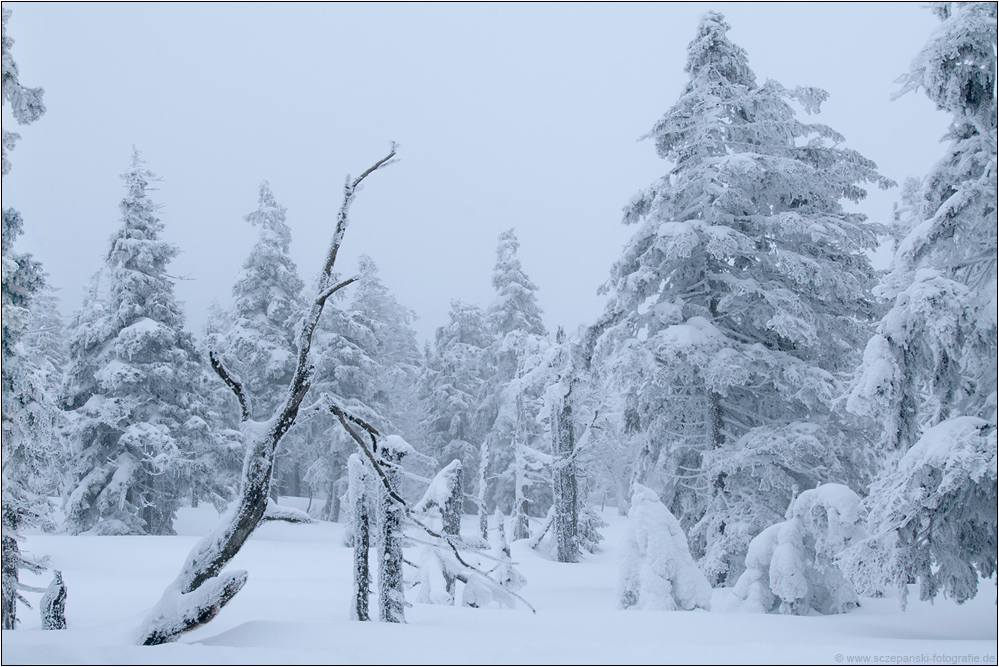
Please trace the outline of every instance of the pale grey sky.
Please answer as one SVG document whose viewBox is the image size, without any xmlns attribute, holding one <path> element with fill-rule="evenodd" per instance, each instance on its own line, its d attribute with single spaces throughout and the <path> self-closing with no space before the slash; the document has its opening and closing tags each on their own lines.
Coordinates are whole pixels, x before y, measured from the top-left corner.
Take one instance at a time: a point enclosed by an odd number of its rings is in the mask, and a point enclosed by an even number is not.
<svg viewBox="0 0 999 667">
<path fill-rule="evenodd" d="M 154 195 L 169 239 L 183 251 L 170 268 L 186 306 L 189 329 L 199 332 L 213 297 L 228 307 L 232 282 L 257 234 L 242 218 L 256 207 L 259 182 L 268 179 L 293 232 L 292 254 L 307 283 L 316 272 L 329 240 L 345 173 L 358 173 L 386 153 L 390 140 L 399 141 L 401 162 L 370 178 L 354 207 L 340 270 L 350 272 L 361 252 L 373 256 L 389 289 L 421 317 L 415 326 L 422 340 L 445 322 L 452 297 L 486 307 L 494 297 L 490 281 L 498 233 L 516 227 L 524 269 L 540 288 L 538 295 L 549 328 L 593 322 L 603 308 L 596 291 L 633 230 L 620 224 L 621 209 L 631 197 L 668 170 L 649 141 L 637 141 L 676 100 L 685 82 L 685 51 L 702 13 L 713 8 L 727 15 L 732 40 L 746 49 L 758 79 L 825 88 L 831 95 L 817 119 L 845 135 L 848 145 L 878 163 L 882 173 L 900 183 L 908 175 L 922 175 L 939 156 L 948 118 L 919 93 L 889 102 L 895 83 L 939 21 L 916 3 L 359 4 L 321 3 L 3 3 L 14 11 L 8 26 L 23 85 L 44 87 L 47 113 L 32 126 L 14 128 L 22 135 L 3 183 L 3 204 L 21 210 L 27 231 L 16 248 L 36 254 L 61 292 L 66 314 L 75 309 L 119 222 L 120 180 L 134 144 L 162 181 Z M 888 221 L 899 189 L 874 193 L 860 209 L 876 221 Z"/>
</svg>

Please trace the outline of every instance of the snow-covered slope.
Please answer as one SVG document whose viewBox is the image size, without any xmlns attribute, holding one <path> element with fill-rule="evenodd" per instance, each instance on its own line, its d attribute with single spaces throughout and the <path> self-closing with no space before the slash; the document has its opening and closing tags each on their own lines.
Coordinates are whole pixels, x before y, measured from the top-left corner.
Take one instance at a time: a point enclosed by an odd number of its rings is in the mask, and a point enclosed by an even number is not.
<svg viewBox="0 0 999 667">
<path fill-rule="evenodd" d="M 230 567 L 249 570 L 249 583 L 211 624 L 185 635 L 179 643 L 155 647 L 134 646 L 134 634 L 143 617 L 175 575 L 189 549 L 218 517 L 210 505 L 179 512 L 176 537 L 71 536 L 29 535 L 24 546 L 36 554 L 50 554 L 53 567 L 62 570 L 69 589 L 67 607 L 68 631 L 42 631 L 35 611 L 23 610 L 24 624 L 16 631 L 3 631 L 2 664 L 54 664 L 459 664 L 814 663 L 863 662 L 850 656 L 977 655 L 981 664 L 995 663 L 997 620 L 994 589 L 983 582 L 979 596 L 966 604 L 912 602 L 903 614 L 894 599 L 862 599 L 862 607 L 844 615 L 799 617 L 695 611 L 622 611 L 617 609 L 618 554 L 626 523 L 611 510 L 605 511 L 605 550 L 577 564 L 561 564 L 529 549 L 525 540 L 512 543 L 512 555 L 528 584 L 519 592 L 538 610 L 448 607 L 417 604 L 406 610 L 407 625 L 348 621 L 352 551 L 341 544 L 342 525 L 323 522 L 308 525 L 268 522 L 257 530 Z M 728 591 L 715 589 L 715 610 Z M 282 503 L 304 507 L 304 499 L 282 499 Z M 475 517 L 464 518 L 469 531 L 474 530 Z M 419 547 L 405 550 L 411 561 Z M 48 582 L 40 576 L 28 583 Z M 407 565 L 407 577 L 416 578 Z"/>
</svg>

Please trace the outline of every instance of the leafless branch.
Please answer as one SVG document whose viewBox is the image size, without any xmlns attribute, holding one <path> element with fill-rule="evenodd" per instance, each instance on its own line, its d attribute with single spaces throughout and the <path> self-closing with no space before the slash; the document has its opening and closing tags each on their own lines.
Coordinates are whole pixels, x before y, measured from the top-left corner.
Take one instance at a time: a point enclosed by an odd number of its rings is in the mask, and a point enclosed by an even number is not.
<svg viewBox="0 0 999 667">
<path fill-rule="evenodd" d="M 250 417 L 250 409 L 249 400 L 240 382 L 229 373 L 225 368 L 214 351 L 209 351 L 209 357 L 212 368 L 222 380 L 234 393 L 241 407 L 241 421 L 247 421 Z"/>
<path fill-rule="evenodd" d="M 408 519 L 438 541 L 437 544 L 446 543 L 452 552 L 456 560 L 464 567 L 478 574 L 502 589 L 501 585 L 483 572 L 463 559 L 459 551 L 457 543 L 448 535 L 435 531 L 424 524 L 401 496 L 396 493 L 382 467 L 372 451 L 356 431 L 348 424 L 348 420 L 355 422 L 367 431 L 374 442 L 378 434 L 375 429 L 361 420 L 350 416 L 331 401 L 330 406 L 330 411 L 337 416 L 342 426 L 357 443 L 379 477 L 389 497 L 399 504 L 407 515 Z M 536 613 L 533 607 L 522 597 L 511 591 L 504 589 L 507 593 L 523 602 L 532 612 Z"/>
</svg>

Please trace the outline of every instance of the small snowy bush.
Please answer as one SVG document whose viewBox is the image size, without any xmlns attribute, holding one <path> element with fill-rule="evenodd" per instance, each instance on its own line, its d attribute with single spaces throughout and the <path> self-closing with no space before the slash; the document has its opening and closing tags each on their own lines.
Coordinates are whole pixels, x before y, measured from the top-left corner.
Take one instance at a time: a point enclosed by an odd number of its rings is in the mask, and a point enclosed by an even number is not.
<svg viewBox="0 0 999 667">
<path fill-rule="evenodd" d="M 846 612 L 859 605 L 855 588 L 844 576 L 836 560 L 837 556 L 856 541 L 864 538 L 859 496 L 846 486 L 838 484 L 826 484 L 802 493 L 789 508 L 786 521 L 770 526 L 751 541 L 745 562 L 745 569 L 725 605 L 726 610 L 762 613 L 778 610 L 782 613 L 804 615 L 813 610 L 826 614 Z"/>
<path fill-rule="evenodd" d="M 640 609 L 669 610 L 701 608 L 710 609 L 711 587 L 696 566 L 690 554 L 687 541 L 678 521 L 660 501 L 656 492 L 635 483 L 628 519 L 620 569 L 619 597 L 621 608 L 636 607 Z"/>
</svg>

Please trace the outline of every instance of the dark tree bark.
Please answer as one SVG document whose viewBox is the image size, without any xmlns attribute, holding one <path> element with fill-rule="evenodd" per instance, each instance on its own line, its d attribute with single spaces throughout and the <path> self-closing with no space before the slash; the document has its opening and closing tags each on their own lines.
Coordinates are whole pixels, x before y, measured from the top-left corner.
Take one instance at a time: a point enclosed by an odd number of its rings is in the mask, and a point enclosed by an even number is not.
<svg viewBox="0 0 999 667">
<path fill-rule="evenodd" d="M 363 464 L 358 455 L 354 454 L 348 460 L 349 487 L 348 492 L 351 510 L 350 527 L 353 544 L 353 596 L 351 610 L 351 620 L 370 621 L 369 606 L 370 575 L 368 560 L 370 542 L 368 480 Z"/>
<path fill-rule="evenodd" d="M 352 181 L 348 180 L 344 187 L 344 200 L 338 213 L 336 227 L 311 307 L 305 318 L 299 338 L 297 366 L 285 398 L 274 416 L 267 423 L 249 420 L 249 401 L 240 383 L 226 372 L 216 357 L 212 359 L 213 367 L 222 379 L 235 393 L 243 411 L 242 433 L 247 447 L 240 495 L 235 506 L 214 530 L 203 538 L 190 553 L 180 573 L 148 615 L 143 625 L 140 644 L 153 645 L 176 640 L 179 635 L 211 620 L 218 612 L 244 585 L 247 577 L 246 571 L 222 572 L 260 522 L 266 509 L 278 443 L 295 422 L 301 403 L 310 387 L 313 369 L 309 356 L 313 333 L 328 298 L 355 280 L 334 283 L 334 265 L 348 222 L 348 212 L 359 185 L 369 174 L 393 162 L 396 147 L 393 143 L 390 153 Z"/>
<path fill-rule="evenodd" d="M 384 622 L 405 623 L 405 605 L 403 573 L 403 558 L 402 547 L 404 539 L 402 528 L 404 509 L 390 494 L 385 487 L 379 490 L 379 526 L 381 541 L 379 555 L 379 588 L 380 620 Z M 405 451 L 384 446 L 383 442 L 377 453 L 390 486 L 397 486 L 398 478 L 398 467 L 405 455 Z"/>
<path fill-rule="evenodd" d="M 573 375 L 570 361 L 568 370 L 560 377 L 561 391 L 552 408 L 551 425 L 553 460 L 554 533 L 556 549 L 556 559 L 560 562 L 579 562 L 579 550 L 577 532 L 578 514 L 576 473 L 574 459 L 575 442 L 572 403 Z M 564 333 L 560 327 L 556 340 L 560 343 L 564 343 Z"/>
</svg>

